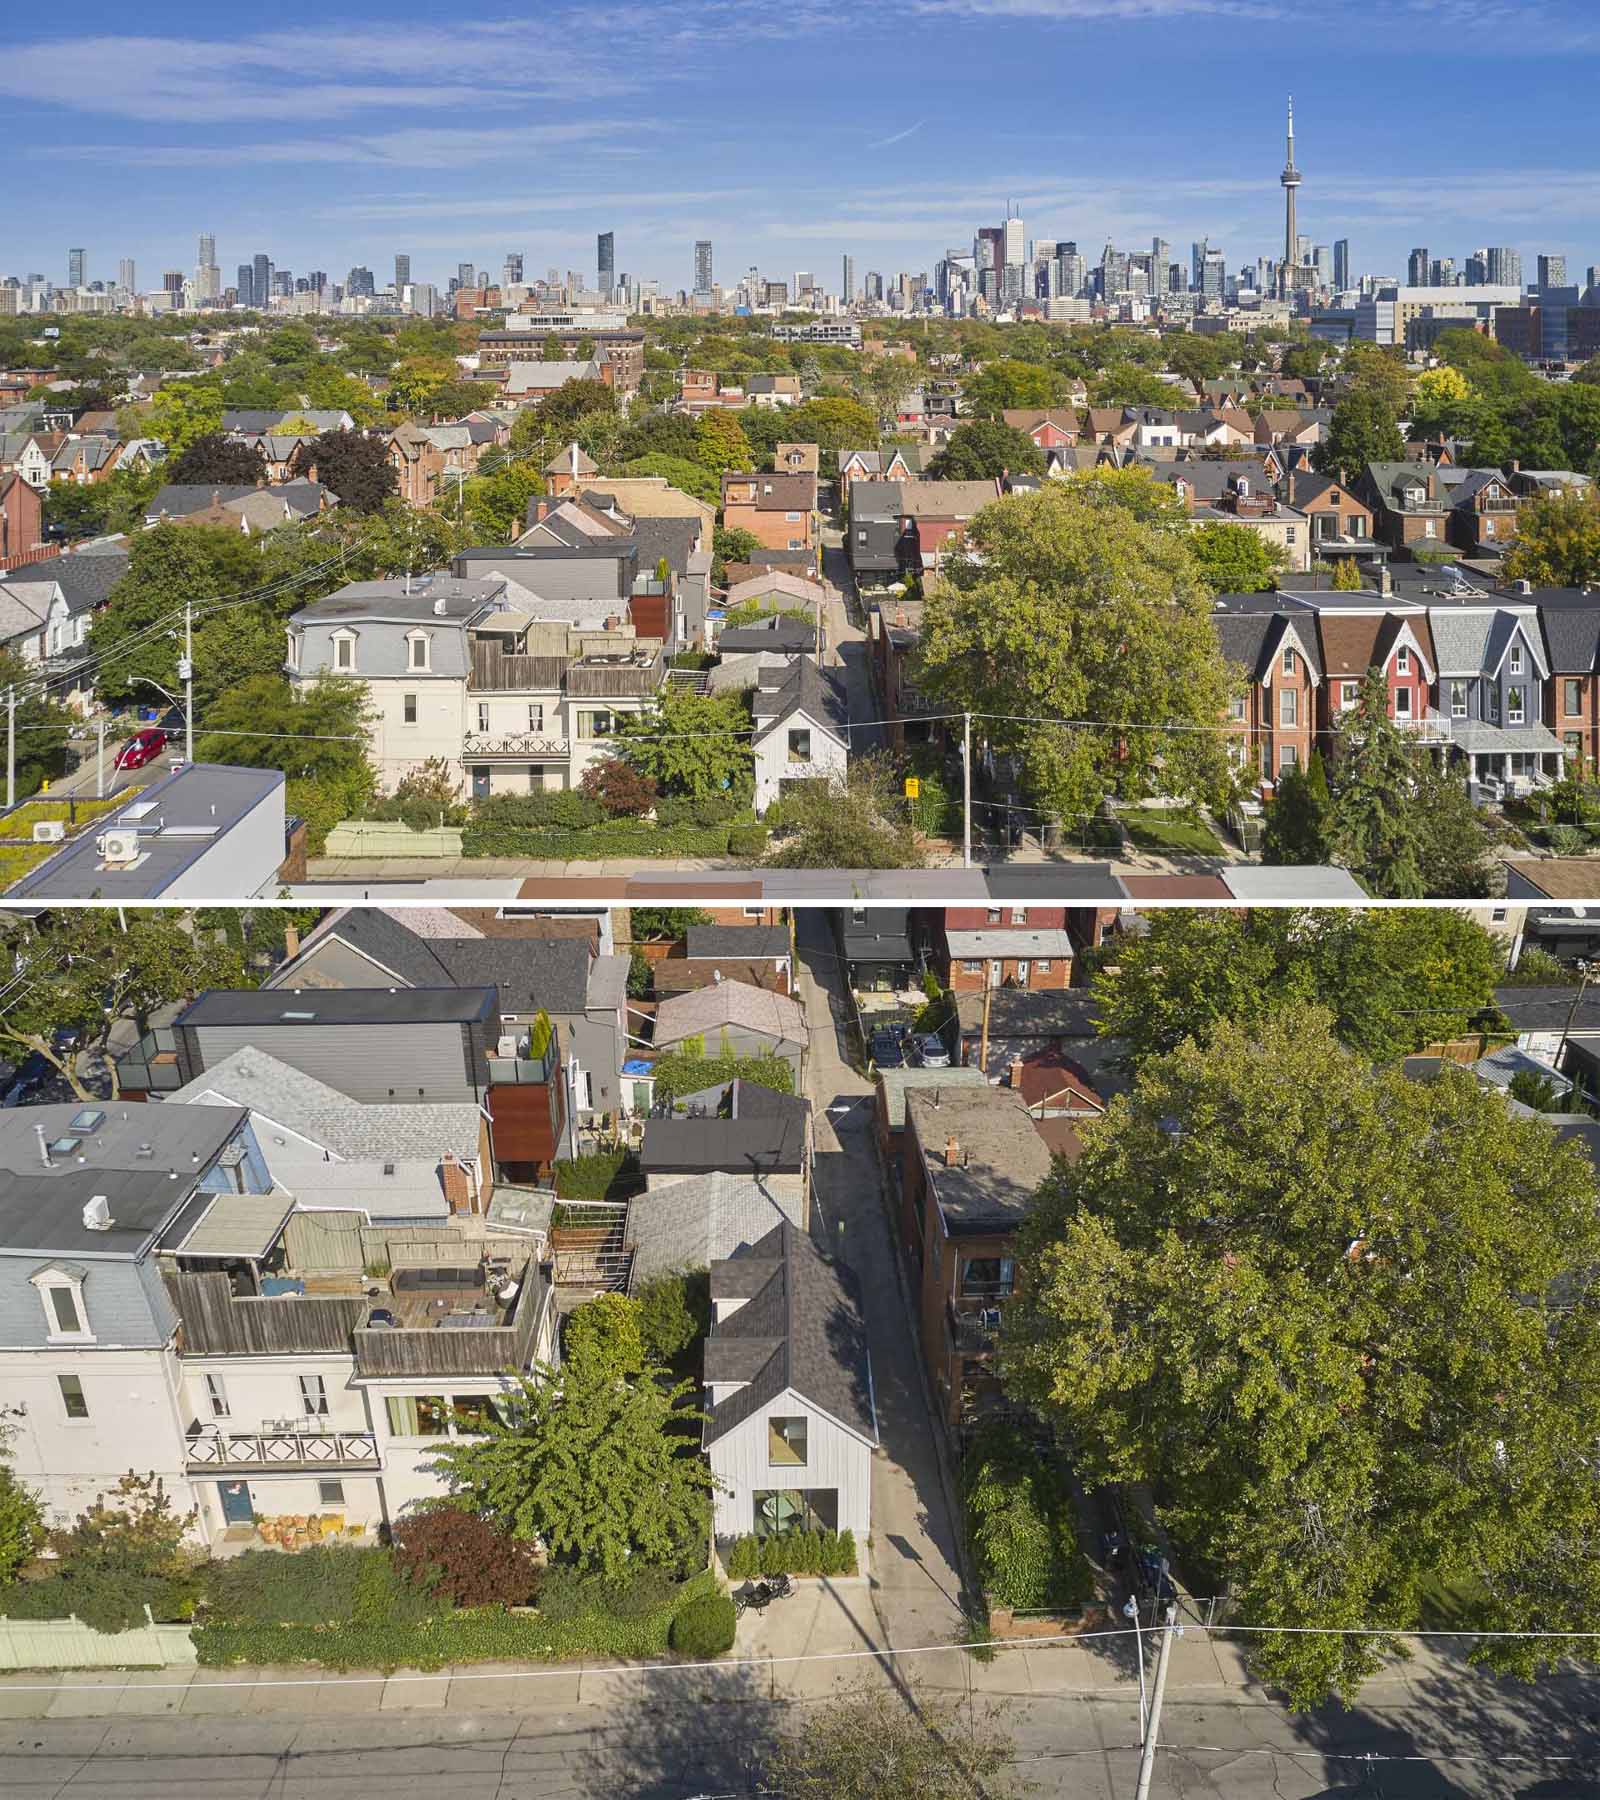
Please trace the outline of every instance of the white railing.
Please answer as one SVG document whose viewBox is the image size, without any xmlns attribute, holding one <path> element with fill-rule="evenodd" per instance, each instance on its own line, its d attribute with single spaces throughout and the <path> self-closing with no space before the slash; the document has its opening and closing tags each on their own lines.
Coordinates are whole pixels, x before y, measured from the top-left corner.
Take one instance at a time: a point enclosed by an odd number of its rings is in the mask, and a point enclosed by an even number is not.
<svg viewBox="0 0 1600 1800">
<path fill-rule="evenodd" d="M 530 732 L 497 734 L 468 732 L 463 735 L 462 760 L 503 758 L 566 759 L 570 753 L 570 740 Z"/>
<path fill-rule="evenodd" d="M 188 1440 L 187 1461 L 190 1467 L 243 1468 L 298 1468 L 349 1465 L 377 1467 L 379 1462 L 375 1436 L 366 1432 L 266 1431 L 254 1432 L 210 1431 Z"/>
</svg>

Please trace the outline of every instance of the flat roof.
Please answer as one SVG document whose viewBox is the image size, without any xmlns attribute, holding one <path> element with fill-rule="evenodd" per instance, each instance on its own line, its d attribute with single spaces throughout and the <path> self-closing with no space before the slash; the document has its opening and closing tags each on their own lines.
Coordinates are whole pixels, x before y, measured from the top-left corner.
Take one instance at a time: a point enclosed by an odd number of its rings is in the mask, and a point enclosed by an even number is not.
<svg viewBox="0 0 1600 1800">
<path fill-rule="evenodd" d="M 237 823 L 284 789 L 286 776 L 279 770 L 195 763 L 168 774 L 89 826 L 7 891 L 10 897 L 138 899 L 158 897 Z M 97 846 L 102 834 L 119 828 L 138 832 L 140 857 L 124 867 L 107 867 Z M 237 891 L 238 899 L 253 897 L 257 887 Z M 282 860 L 281 842 L 272 872 Z"/>
<path fill-rule="evenodd" d="M 473 1022 L 495 1014 L 498 1006 L 498 989 L 494 987 L 427 988 L 207 990 L 179 1015 L 175 1023 L 181 1027 L 294 1025 L 301 1024 L 336 1025 Z"/>
</svg>

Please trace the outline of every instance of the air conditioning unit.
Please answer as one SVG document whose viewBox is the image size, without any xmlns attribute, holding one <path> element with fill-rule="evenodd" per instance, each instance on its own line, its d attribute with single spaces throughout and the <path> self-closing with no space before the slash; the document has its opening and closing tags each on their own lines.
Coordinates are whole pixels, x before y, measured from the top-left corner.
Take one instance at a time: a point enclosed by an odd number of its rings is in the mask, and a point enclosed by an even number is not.
<svg viewBox="0 0 1600 1800">
<path fill-rule="evenodd" d="M 497 1052 L 498 1058 L 511 1060 L 517 1057 L 518 1039 L 516 1035 L 504 1035 L 499 1038 Z"/>
<path fill-rule="evenodd" d="M 124 830 L 112 830 L 101 834 L 97 839 L 97 850 L 106 863 L 130 863 L 136 861 L 139 855 L 139 839 L 136 831 Z"/>
<path fill-rule="evenodd" d="M 52 843 L 64 841 L 66 833 L 66 826 L 64 821 L 57 819 L 47 819 L 34 822 L 32 838 L 35 843 Z"/>
</svg>

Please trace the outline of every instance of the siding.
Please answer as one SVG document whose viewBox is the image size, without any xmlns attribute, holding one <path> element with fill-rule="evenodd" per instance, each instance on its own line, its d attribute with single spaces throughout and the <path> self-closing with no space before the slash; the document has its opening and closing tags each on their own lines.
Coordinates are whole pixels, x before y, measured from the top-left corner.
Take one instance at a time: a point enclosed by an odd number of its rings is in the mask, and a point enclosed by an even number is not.
<svg viewBox="0 0 1600 1800">
<path fill-rule="evenodd" d="M 352 1332 L 366 1312 L 366 1301 L 356 1298 L 235 1299 L 226 1275 L 216 1273 L 168 1275 L 166 1283 L 183 1318 L 183 1348 L 187 1355 L 242 1354 L 272 1355 L 348 1351 Z"/>
<path fill-rule="evenodd" d="M 863 1544 L 870 1529 L 870 1498 L 872 1449 L 789 1390 L 710 1447 L 709 1458 L 714 1472 L 729 1490 L 715 1496 L 715 1526 L 718 1537 L 745 1535 L 753 1529 L 753 1492 L 782 1488 L 835 1489 L 838 1493 L 839 1529 L 850 1529 Z M 772 1466 L 768 1460 L 768 1418 L 805 1416 L 808 1421 L 807 1465 L 802 1469 Z"/>
<path fill-rule="evenodd" d="M 370 1103 L 423 1101 L 436 1102 L 479 1100 L 480 1084 L 472 1075 L 468 1032 L 458 1024 L 331 1025 L 314 1023 L 305 1025 L 205 1026 L 182 1029 L 196 1050 L 192 1066 L 196 1073 L 214 1066 L 238 1049 L 259 1048 L 356 1100 Z"/>
</svg>

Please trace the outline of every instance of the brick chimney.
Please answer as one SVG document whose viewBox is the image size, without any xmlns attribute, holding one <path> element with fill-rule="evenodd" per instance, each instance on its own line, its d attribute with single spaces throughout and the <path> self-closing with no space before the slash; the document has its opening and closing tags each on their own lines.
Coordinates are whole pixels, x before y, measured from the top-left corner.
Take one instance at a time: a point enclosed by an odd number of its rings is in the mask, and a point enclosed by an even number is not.
<svg viewBox="0 0 1600 1800">
<path fill-rule="evenodd" d="M 948 1169 L 962 1166 L 962 1150 L 959 1139 L 952 1134 L 947 1136 L 945 1151 L 945 1163 Z"/>
<path fill-rule="evenodd" d="M 1009 1064 L 1009 1084 L 1012 1089 L 1021 1089 L 1024 1065 L 1022 1057 L 1014 1057 Z"/>
<path fill-rule="evenodd" d="M 285 956 L 286 960 L 292 960 L 298 955 L 300 947 L 300 939 L 298 929 L 291 923 L 284 926 L 284 936 Z"/>
<path fill-rule="evenodd" d="M 441 1168 L 443 1189 L 449 1211 L 453 1214 L 471 1213 L 474 1209 L 472 1185 L 466 1169 L 454 1153 L 447 1152 L 444 1156 Z"/>
</svg>

